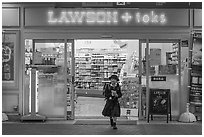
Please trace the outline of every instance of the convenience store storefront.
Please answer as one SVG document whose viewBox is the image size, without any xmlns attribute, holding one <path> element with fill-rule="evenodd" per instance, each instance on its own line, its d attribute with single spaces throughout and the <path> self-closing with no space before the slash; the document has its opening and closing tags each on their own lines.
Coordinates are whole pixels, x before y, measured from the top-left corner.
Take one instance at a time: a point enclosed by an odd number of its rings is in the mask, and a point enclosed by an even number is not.
<svg viewBox="0 0 204 137">
<path fill-rule="evenodd" d="M 130 77 L 134 79 L 132 83 L 136 87 L 137 95 L 137 105 L 139 118 L 144 118 L 147 114 L 149 99 L 149 92 L 151 88 L 171 89 L 171 96 L 172 114 L 177 120 L 181 113 L 185 112 L 189 89 L 189 81 L 185 80 L 189 78 L 188 60 L 191 46 L 193 42 L 192 38 L 196 33 L 200 34 L 202 25 L 201 21 L 202 11 L 193 7 L 173 9 L 174 8 L 143 8 L 123 7 L 110 3 L 102 8 L 92 5 L 82 3 L 81 5 L 76 3 L 68 4 L 52 3 L 48 4 L 44 3 L 23 3 L 19 4 L 11 3 L 3 3 L 3 42 L 6 42 L 5 47 L 9 47 L 12 56 L 7 55 L 11 61 L 4 60 L 12 66 L 8 72 L 6 64 L 3 70 L 3 75 L 2 83 L 3 89 L 2 97 L 3 103 L 3 112 L 10 114 L 20 114 L 24 116 L 28 114 L 33 110 L 49 118 L 54 118 L 67 119 L 68 114 L 70 119 L 75 119 L 75 100 L 77 61 L 75 50 L 77 40 L 120 40 L 129 41 L 133 40 L 137 41 L 135 50 L 138 53 L 135 67 L 138 69 Z M 31 79 L 35 79 L 35 87 L 37 87 L 38 94 L 33 106 L 30 106 L 35 95 L 31 97 Z M 39 78 L 31 78 L 31 70 L 37 69 Z M 122 78 L 128 77 L 124 72 Z M 130 52 L 132 48 L 126 49 Z M 42 48 L 45 44 L 49 45 Z M 69 102 L 69 107 L 66 106 Z"/>
</svg>

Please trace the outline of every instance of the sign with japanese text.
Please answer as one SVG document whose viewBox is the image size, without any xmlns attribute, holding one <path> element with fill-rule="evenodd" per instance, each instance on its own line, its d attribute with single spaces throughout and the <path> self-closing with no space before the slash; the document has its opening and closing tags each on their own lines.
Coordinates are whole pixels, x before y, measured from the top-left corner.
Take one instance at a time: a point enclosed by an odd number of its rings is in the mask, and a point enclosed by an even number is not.
<svg viewBox="0 0 204 137">
<path fill-rule="evenodd" d="M 151 81 L 166 81 L 166 76 L 151 76 Z"/>
</svg>

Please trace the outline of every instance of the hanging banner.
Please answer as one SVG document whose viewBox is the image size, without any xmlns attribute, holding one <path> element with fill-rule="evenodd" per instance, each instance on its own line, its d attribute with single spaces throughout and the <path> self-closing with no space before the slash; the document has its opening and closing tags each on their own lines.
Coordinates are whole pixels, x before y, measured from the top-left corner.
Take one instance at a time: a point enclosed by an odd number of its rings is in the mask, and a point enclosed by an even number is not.
<svg viewBox="0 0 204 137">
<path fill-rule="evenodd" d="M 25 8 L 25 26 L 189 26 L 189 18 L 188 13 L 189 15 L 188 9 L 128 9 L 120 8 L 122 9 L 104 8 L 77 8 L 73 9 L 73 8 L 46 8 Z"/>
</svg>

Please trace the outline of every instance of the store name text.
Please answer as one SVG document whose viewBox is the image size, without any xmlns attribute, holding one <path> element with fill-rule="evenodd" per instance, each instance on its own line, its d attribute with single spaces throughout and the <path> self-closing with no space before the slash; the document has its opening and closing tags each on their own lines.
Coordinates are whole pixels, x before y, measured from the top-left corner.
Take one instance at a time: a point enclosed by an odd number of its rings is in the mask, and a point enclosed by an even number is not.
<svg viewBox="0 0 204 137">
<path fill-rule="evenodd" d="M 151 11 L 147 13 L 135 12 L 136 13 L 129 12 L 127 11 L 123 13 L 119 13 L 118 11 L 110 11 L 106 10 L 108 11 L 62 11 L 56 15 L 57 14 L 53 11 L 48 11 L 48 23 L 54 25 L 58 24 L 75 25 L 81 25 L 85 24 L 90 25 L 118 25 L 122 23 L 126 25 L 131 24 L 150 24 L 165 25 L 167 22 L 167 18 L 165 14 L 164 13 L 158 14 L 155 13 L 155 11 Z"/>
</svg>

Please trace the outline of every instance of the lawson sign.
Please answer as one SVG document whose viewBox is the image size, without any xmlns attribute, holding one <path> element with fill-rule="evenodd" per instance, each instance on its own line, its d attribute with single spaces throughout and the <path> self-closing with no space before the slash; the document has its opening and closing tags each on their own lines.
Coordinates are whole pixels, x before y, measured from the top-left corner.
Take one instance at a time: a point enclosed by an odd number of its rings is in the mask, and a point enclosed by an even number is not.
<svg viewBox="0 0 204 137">
<path fill-rule="evenodd" d="M 189 13 L 187 9 L 123 9 L 125 8 L 119 9 L 113 9 L 109 8 L 105 9 L 98 9 L 94 8 L 90 9 L 82 8 L 78 9 L 74 8 L 65 9 L 45 8 L 25 8 L 25 26 L 189 26 Z"/>
<path fill-rule="evenodd" d="M 119 12 L 116 10 L 84 10 L 80 11 L 76 10 L 64 10 L 60 12 L 57 15 L 53 10 L 49 10 L 47 14 L 48 18 L 48 23 L 52 25 L 53 24 L 58 24 L 77 25 L 117 25 L 122 23 L 127 25 L 130 24 L 150 24 L 165 25 L 167 22 L 167 18 L 165 14 L 166 13 L 158 13 L 153 10 L 145 13 L 143 13 L 139 11 L 131 12 L 129 11 Z"/>
</svg>

